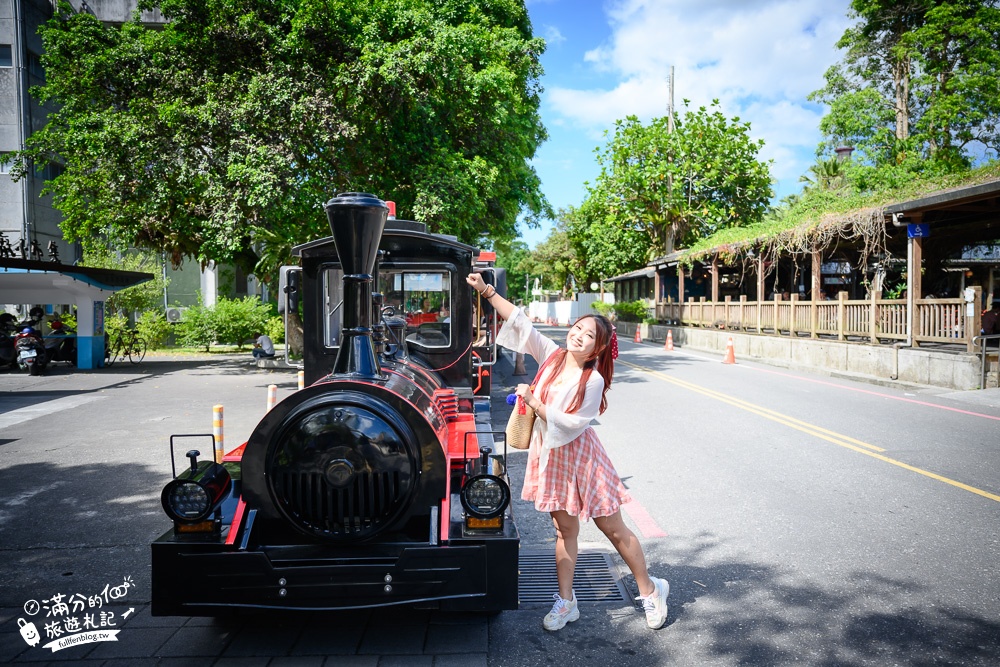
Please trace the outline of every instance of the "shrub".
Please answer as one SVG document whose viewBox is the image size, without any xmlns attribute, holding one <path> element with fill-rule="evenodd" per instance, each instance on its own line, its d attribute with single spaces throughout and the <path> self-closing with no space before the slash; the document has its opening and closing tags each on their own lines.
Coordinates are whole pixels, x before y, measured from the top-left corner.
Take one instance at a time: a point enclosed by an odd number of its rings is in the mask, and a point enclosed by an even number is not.
<svg viewBox="0 0 1000 667">
<path fill-rule="evenodd" d="M 271 316 L 268 320 L 264 331 L 272 340 L 273 343 L 278 344 L 284 343 L 285 329 L 284 319 L 280 316 Z"/>
<path fill-rule="evenodd" d="M 175 340 L 181 345 L 187 347 L 203 347 L 207 353 L 210 346 L 216 337 L 213 310 L 201 305 L 197 305 L 188 308 L 182 321 L 174 325 Z"/>
<path fill-rule="evenodd" d="M 271 313 L 270 307 L 260 301 L 257 297 L 249 296 L 240 299 L 232 299 L 220 298 L 214 308 L 214 327 L 217 342 L 225 344 L 236 344 L 240 350 L 246 341 L 250 340 L 254 333 L 262 332 L 266 329 Z"/>
<path fill-rule="evenodd" d="M 636 301 L 615 303 L 614 310 L 618 319 L 625 322 L 642 322 L 647 316 L 647 307 L 644 301 L 638 300 Z"/>
<path fill-rule="evenodd" d="M 614 306 L 613 304 L 606 303 L 602 301 L 596 301 L 591 304 L 592 309 L 597 313 L 610 319 L 613 318 Z"/>
<path fill-rule="evenodd" d="M 171 332 L 171 326 L 162 310 L 142 312 L 136 322 L 136 327 L 139 336 L 145 340 L 148 348 L 152 350 L 160 349 Z"/>
<path fill-rule="evenodd" d="M 105 331 L 110 341 L 114 341 L 125 332 L 129 328 L 127 318 L 121 315 L 111 315 L 105 317 Z"/>
</svg>

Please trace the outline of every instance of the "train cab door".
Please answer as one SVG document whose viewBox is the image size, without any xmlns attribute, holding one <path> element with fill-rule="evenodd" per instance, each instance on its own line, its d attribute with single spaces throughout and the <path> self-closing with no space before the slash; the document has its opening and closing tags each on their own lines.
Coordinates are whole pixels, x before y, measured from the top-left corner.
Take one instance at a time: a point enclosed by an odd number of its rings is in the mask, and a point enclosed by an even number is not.
<svg viewBox="0 0 1000 667">
<path fill-rule="evenodd" d="M 473 340 L 472 351 L 475 394 L 489 396 L 491 391 L 494 366 L 500 357 L 496 341 L 496 337 L 502 322 L 493 307 L 478 294 L 473 294 Z M 495 254 L 485 252 L 481 254 L 475 270 L 480 273 L 486 285 L 493 285 L 499 294 L 507 298 L 506 270 L 492 265 L 495 260 Z"/>
</svg>

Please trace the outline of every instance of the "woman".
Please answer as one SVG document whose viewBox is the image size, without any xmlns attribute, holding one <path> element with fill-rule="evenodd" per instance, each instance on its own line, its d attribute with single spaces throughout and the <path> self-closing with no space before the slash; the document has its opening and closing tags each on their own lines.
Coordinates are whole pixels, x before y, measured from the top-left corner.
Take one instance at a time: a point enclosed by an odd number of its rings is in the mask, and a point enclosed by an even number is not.
<svg viewBox="0 0 1000 667">
<path fill-rule="evenodd" d="M 557 532 L 556 563 L 559 589 L 552 611 L 542 620 L 545 630 L 557 631 L 580 616 L 572 586 L 578 550 L 579 521 L 593 518 L 596 525 L 609 539 L 635 576 L 649 628 L 658 629 L 667 621 L 668 582 L 648 575 L 643 551 L 634 533 L 624 524 L 619 506 L 631 500 L 590 423 L 607 409 L 606 395 L 611 383 L 617 343 L 611 323 L 600 315 L 587 315 L 579 319 L 568 332 L 565 351 L 535 330 L 522 311 L 496 293 L 495 287 L 486 285 L 479 274 L 471 274 L 466 281 L 492 306 L 504 321 L 496 343 L 534 357 L 543 371 L 534 392 L 527 384 L 519 384 L 515 391 L 536 413 L 521 499 L 534 502 L 536 509 L 551 514 Z"/>
</svg>

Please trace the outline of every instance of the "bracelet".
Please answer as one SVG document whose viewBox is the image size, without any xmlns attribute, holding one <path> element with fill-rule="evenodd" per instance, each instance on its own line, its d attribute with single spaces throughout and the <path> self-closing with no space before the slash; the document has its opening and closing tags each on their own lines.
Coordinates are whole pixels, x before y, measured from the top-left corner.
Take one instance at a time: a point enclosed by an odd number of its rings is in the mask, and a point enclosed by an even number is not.
<svg viewBox="0 0 1000 667">
<path fill-rule="evenodd" d="M 487 288 L 480 292 L 480 296 L 488 300 L 495 296 L 497 292 L 493 285 L 488 285 Z M 487 295 L 487 292 L 492 288 L 493 291 Z"/>
</svg>

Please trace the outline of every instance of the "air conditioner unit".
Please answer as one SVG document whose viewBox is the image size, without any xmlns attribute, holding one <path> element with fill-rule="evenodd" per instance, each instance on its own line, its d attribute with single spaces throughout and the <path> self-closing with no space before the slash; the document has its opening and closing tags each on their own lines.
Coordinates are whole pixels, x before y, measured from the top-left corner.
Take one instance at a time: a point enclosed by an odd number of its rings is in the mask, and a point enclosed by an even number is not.
<svg viewBox="0 0 1000 667">
<path fill-rule="evenodd" d="M 176 323 L 182 321 L 188 308 L 170 307 L 172 308 L 167 308 L 165 313 L 166 319 L 170 323 Z"/>
</svg>

